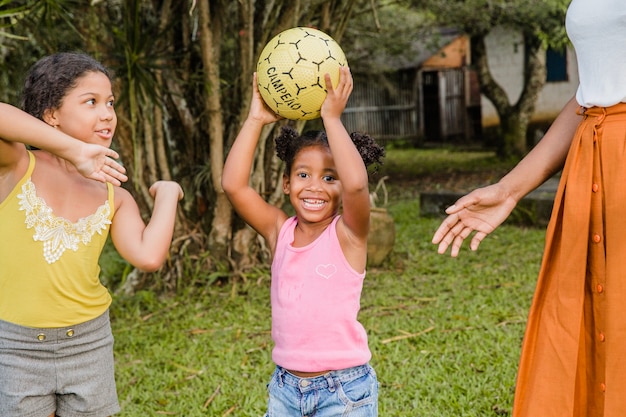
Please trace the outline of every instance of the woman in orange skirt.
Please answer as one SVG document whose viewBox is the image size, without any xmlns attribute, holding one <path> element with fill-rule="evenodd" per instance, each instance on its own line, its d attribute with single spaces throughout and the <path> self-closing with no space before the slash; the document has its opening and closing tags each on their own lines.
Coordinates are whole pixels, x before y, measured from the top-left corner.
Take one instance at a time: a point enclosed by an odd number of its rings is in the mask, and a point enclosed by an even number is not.
<svg viewBox="0 0 626 417">
<path fill-rule="evenodd" d="M 476 250 L 482 240 L 506 219 L 520 199 L 562 169 L 561 178 L 546 236 L 544 255 L 524 337 L 512 417 L 626 417 L 626 246 L 626 48 L 621 47 L 626 36 L 626 3 L 621 0 L 573 0 L 568 9 L 566 26 L 578 58 L 580 84 L 575 96 L 569 101 L 539 144 L 509 173 L 497 183 L 471 192 L 445 211 L 448 215 L 434 235 L 432 242 L 439 245 L 439 254 L 451 247 L 451 256 L 457 256 L 463 241 L 471 235 L 470 249 Z"/>
</svg>

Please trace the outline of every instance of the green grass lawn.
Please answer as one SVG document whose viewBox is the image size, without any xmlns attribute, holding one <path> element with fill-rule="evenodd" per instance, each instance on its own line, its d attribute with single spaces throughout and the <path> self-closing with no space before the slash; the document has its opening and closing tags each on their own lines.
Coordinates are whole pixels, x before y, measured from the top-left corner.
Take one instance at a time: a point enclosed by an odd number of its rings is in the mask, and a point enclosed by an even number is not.
<svg viewBox="0 0 626 417">
<path fill-rule="evenodd" d="M 360 319 L 368 331 L 374 366 L 380 381 L 379 415 L 413 417 L 506 416 L 510 414 L 519 351 L 543 247 L 544 230 L 503 225 L 485 240 L 478 252 L 464 251 L 458 259 L 438 255 L 430 240 L 441 219 L 419 217 L 419 200 L 400 193 L 390 200 L 389 210 L 395 220 L 397 235 L 394 251 L 381 267 L 369 269 L 364 288 Z M 265 268 L 261 268 L 235 287 L 230 283 L 187 291 L 174 297 L 160 298 L 148 291 L 131 296 L 116 296 L 111 310 L 115 345 L 117 380 L 123 416 L 263 416 L 266 403 L 266 385 L 274 366 L 271 360 L 269 274 Z M 421 158 L 420 151 L 396 151 L 400 155 L 413 152 L 410 161 Z"/>
</svg>

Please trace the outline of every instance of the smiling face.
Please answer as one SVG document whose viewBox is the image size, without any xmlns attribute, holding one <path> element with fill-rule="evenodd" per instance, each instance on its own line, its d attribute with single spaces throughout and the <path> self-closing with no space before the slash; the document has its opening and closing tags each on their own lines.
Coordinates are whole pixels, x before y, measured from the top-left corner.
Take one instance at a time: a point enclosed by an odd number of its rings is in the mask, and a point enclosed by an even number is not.
<svg viewBox="0 0 626 417">
<path fill-rule="evenodd" d="M 114 98 L 111 83 L 107 75 L 100 72 L 91 71 L 76 80 L 75 87 L 69 90 L 63 99 L 59 108 L 47 110 L 44 114 L 44 121 L 67 134 L 88 143 L 94 143 L 109 147 L 118 121 L 114 108 Z"/>
<path fill-rule="evenodd" d="M 337 214 L 341 201 L 341 184 L 339 180 L 332 155 L 329 148 L 319 145 L 303 147 L 296 155 L 291 166 L 291 172 L 283 177 L 283 191 L 289 195 L 290 201 L 295 210 L 300 221 L 313 223 L 331 219 Z"/>
</svg>

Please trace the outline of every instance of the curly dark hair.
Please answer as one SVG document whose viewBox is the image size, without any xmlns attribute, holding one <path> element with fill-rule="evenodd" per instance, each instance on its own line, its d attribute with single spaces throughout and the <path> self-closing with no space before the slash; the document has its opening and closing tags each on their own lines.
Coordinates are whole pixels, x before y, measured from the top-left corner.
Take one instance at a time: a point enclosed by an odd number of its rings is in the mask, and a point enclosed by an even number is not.
<svg viewBox="0 0 626 417">
<path fill-rule="evenodd" d="M 291 126 L 287 125 L 282 127 L 279 135 L 275 139 L 277 157 L 286 163 L 285 170 L 286 174 L 290 174 L 292 164 L 298 152 L 304 148 L 317 145 L 329 148 L 328 140 L 325 131 L 308 131 L 300 135 Z M 384 148 L 375 142 L 373 138 L 366 134 L 353 132 L 349 135 L 362 158 L 366 167 L 375 163 L 380 165 L 385 154 Z"/>
<path fill-rule="evenodd" d="M 21 106 L 23 110 L 39 119 L 43 119 L 44 112 L 49 109 L 58 109 L 68 91 L 75 87 L 79 78 L 90 72 L 101 72 L 111 79 L 111 74 L 102 64 L 87 54 L 76 52 L 61 52 L 44 57 L 35 63 L 28 71 L 21 97 Z"/>
</svg>

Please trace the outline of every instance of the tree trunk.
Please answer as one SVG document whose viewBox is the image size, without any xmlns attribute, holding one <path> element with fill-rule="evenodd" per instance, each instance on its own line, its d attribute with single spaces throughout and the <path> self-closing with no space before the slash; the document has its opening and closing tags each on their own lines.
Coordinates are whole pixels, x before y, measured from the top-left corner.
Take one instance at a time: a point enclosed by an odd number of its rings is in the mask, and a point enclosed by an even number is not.
<svg viewBox="0 0 626 417">
<path fill-rule="evenodd" d="M 211 180 L 216 196 L 211 227 L 209 234 L 209 245 L 214 257 L 221 258 L 226 257 L 232 221 L 232 210 L 225 194 L 221 186 L 221 182 L 224 159 L 224 126 L 221 103 L 220 72 L 218 63 L 220 59 L 221 26 L 218 18 L 212 20 L 209 0 L 200 0 L 198 5 L 200 28 L 200 39 L 202 60 L 204 68 L 204 81 L 206 88 L 205 110 L 208 115 L 208 127 L 210 147 L 210 164 Z"/>
<path fill-rule="evenodd" d="M 502 137 L 500 147 L 499 145 L 498 154 L 503 158 L 520 158 L 527 152 L 526 139 L 526 134 L 528 125 L 528 121 L 523 115 L 513 112 L 505 116 L 500 116 L 501 118 L 500 128 Z"/>
<path fill-rule="evenodd" d="M 545 64 L 542 58 L 545 51 L 541 46 L 541 42 L 535 35 L 524 33 L 524 64 L 522 93 L 515 104 L 510 104 L 507 93 L 493 78 L 488 65 L 484 34 L 471 36 L 471 45 L 472 61 L 476 68 L 481 87 L 481 91 L 494 106 L 500 119 L 500 139 L 497 145 L 498 155 L 502 158 L 518 158 L 523 156 L 528 152 L 527 135 L 528 125 L 534 111 L 537 99 L 545 83 Z"/>
</svg>

